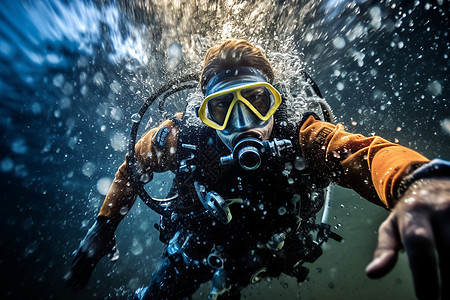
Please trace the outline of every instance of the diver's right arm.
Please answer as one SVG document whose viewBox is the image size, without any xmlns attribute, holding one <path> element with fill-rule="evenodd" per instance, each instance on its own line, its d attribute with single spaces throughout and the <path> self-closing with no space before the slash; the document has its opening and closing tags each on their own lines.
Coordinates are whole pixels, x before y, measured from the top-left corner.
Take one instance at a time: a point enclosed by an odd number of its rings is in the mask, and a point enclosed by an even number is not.
<svg viewBox="0 0 450 300">
<path fill-rule="evenodd" d="M 92 226 L 76 251 L 70 271 L 66 274 L 65 279 L 68 286 L 74 290 L 79 290 L 85 287 L 90 277 L 95 266 L 102 257 L 111 254 L 115 261 L 118 257 L 118 252 L 114 233 L 117 227 L 126 214 L 133 205 L 136 199 L 136 191 L 131 183 L 131 171 L 127 165 L 128 158 L 119 168 L 116 173 L 115 178 L 108 192 L 95 222 Z M 139 165 L 139 169 L 141 174 L 147 173 L 152 180 L 153 172 L 162 172 L 173 168 L 176 163 L 176 155 L 178 128 L 173 121 L 167 120 L 158 127 L 151 130 L 140 139 L 136 145 L 136 159 Z"/>
<path fill-rule="evenodd" d="M 175 168 L 178 129 L 175 123 L 171 120 L 166 120 L 158 127 L 151 130 L 147 133 L 136 143 L 136 158 L 139 165 L 140 174 L 148 174 L 150 181 L 153 177 L 153 172 L 162 172 Z M 114 220 L 113 224 L 118 224 L 123 218 L 135 202 L 136 198 L 136 192 L 131 183 L 131 171 L 127 165 L 128 158 L 119 168 L 115 176 L 115 178 L 108 192 L 98 215 L 109 219 Z"/>
</svg>

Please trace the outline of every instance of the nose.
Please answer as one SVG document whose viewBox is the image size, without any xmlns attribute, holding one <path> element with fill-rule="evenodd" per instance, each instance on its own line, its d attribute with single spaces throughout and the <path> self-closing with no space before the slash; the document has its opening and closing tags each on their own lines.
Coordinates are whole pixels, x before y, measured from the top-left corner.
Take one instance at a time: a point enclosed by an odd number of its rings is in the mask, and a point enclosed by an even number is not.
<svg viewBox="0 0 450 300">
<path fill-rule="evenodd" d="M 254 121 L 254 118 L 253 113 L 246 105 L 238 101 L 233 109 L 231 116 L 232 116 L 231 120 L 230 120 L 235 128 L 239 130 L 240 129 L 252 127 L 251 126 Z"/>
</svg>

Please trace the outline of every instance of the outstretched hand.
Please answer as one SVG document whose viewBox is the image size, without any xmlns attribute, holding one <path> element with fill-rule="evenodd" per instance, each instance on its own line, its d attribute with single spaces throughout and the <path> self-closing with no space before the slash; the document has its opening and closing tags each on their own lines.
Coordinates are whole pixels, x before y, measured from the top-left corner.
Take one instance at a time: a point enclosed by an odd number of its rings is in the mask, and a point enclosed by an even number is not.
<svg viewBox="0 0 450 300">
<path fill-rule="evenodd" d="M 81 241 L 80 245 L 76 251 L 74 259 L 73 259 L 70 271 L 64 276 L 64 278 L 68 287 L 75 291 L 83 289 L 89 280 L 96 265 L 101 258 L 107 255 L 112 255 L 111 261 L 118 260 L 119 254 L 114 235 L 114 230 L 108 222 L 103 220 L 97 220 L 89 230 L 85 238 Z"/>
<path fill-rule="evenodd" d="M 441 293 L 441 299 L 450 299 L 450 248 L 450 177 L 441 179 L 424 179 L 413 183 L 396 205 L 389 216 L 382 224 L 379 229 L 378 243 L 372 262 L 366 267 L 366 274 L 372 278 L 379 278 L 389 273 L 396 263 L 399 250 L 403 248 L 407 254 L 415 288 L 416 296 L 420 299 L 438 299 Z"/>
</svg>

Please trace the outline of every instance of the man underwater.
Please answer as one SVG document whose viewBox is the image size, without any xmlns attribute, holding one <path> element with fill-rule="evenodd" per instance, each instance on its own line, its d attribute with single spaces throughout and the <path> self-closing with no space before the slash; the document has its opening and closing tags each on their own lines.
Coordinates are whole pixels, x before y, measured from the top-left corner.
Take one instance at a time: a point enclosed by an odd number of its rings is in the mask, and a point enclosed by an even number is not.
<svg viewBox="0 0 450 300">
<path fill-rule="evenodd" d="M 86 285 L 97 262 L 104 256 L 117 251 L 114 233 L 118 225 L 135 202 L 137 195 L 132 167 L 136 160 L 140 175 L 147 174 L 152 178 L 154 172 L 174 171 L 178 198 L 161 206 L 160 240 L 167 245 L 161 266 L 153 275 L 149 285 L 135 293 L 134 299 L 179 299 L 191 296 L 202 283 L 212 280 L 210 297 L 214 299 L 240 299 L 240 290 L 266 276 L 277 277 L 282 273 L 304 280 L 308 271 L 302 264 L 312 262 L 321 255 L 321 242 L 334 235 L 325 227 L 315 224 L 315 215 L 323 207 L 325 190 L 331 182 L 352 189 L 368 200 L 392 211 L 380 228 L 377 248 L 373 259 L 366 270 L 368 276 L 374 278 L 382 277 L 394 267 L 399 250 L 405 249 L 413 276 L 416 294 L 419 299 L 450 299 L 450 289 L 444 284 L 450 282 L 450 163 L 437 159 L 431 161 L 415 151 L 375 136 L 367 137 L 346 132 L 341 124 L 332 124 L 326 108 L 302 112 L 302 119 L 293 123 L 286 109 L 285 91 L 273 87 L 274 72 L 269 61 L 259 49 L 244 40 L 228 40 L 209 49 L 206 54 L 200 80 L 200 87 L 204 96 L 202 103 L 195 111 L 178 115 L 146 133 L 135 146 L 135 160 L 128 157 L 118 170 L 96 220 L 79 246 L 66 279 L 69 286 L 77 291 Z M 311 87 L 310 94 L 318 93 Z"/>
</svg>

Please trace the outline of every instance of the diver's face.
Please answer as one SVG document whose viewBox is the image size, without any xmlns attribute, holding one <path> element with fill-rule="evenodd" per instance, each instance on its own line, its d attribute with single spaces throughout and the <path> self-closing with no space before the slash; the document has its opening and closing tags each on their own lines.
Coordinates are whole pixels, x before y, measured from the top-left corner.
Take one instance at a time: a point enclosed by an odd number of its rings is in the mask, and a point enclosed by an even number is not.
<svg viewBox="0 0 450 300">
<path fill-rule="evenodd" d="M 241 103 L 237 103 L 234 107 L 227 125 L 224 130 L 216 130 L 218 136 L 230 150 L 234 148 L 238 141 L 247 137 L 252 137 L 262 141 L 268 140 L 272 132 L 274 121 L 273 115 L 268 120 L 264 121 L 260 120 L 248 107 Z"/>
<path fill-rule="evenodd" d="M 281 95 L 266 79 L 262 72 L 256 69 L 249 67 L 243 67 L 225 71 L 216 75 L 210 79 L 205 89 L 205 97 L 199 109 L 199 118 L 208 126 L 215 129 L 219 137 L 230 150 L 234 148 L 238 141 L 246 137 L 252 137 L 263 141 L 269 139 L 272 131 L 274 122 L 273 115 L 281 103 Z"/>
</svg>

